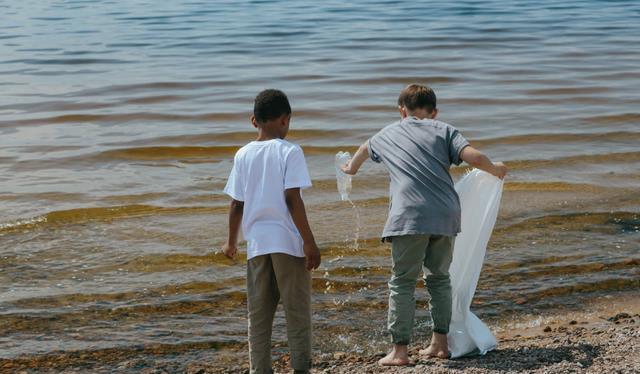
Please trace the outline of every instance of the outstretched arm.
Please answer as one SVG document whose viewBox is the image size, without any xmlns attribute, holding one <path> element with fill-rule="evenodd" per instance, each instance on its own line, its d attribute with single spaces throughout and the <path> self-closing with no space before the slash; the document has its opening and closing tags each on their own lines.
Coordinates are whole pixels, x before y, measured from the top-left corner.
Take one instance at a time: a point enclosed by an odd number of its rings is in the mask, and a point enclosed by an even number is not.
<svg viewBox="0 0 640 374">
<path fill-rule="evenodd" d="M 367 141 L 361 145 L 348 164 L 342 166 L 342 170 L 347 174 L 351 175 L 355 175 L 361 166 L 367 159 L 369 157 L 368 152 L 368 141 Z"/>
<path fill-rule="evenodd" d="M 300 194 L 300 188 L 291 188 L 285 190 L 285 200 L 293 221 L 303 240 L 303 247 L 306 260 L 306 266 L 307 270 L 317 269 L 321 261 L 321 256 L 310 227 L 308 221 L 304 204 Z"/>
<path fill-rule="evenodd" d="M 476 168 L 487 172 L 501 179 L 507 174 L 507 169 L 505 165 L 501 162 L 493 163 L 485 154 L 478 150 L 470 146 L 466 146 L 460 153 L 460 158 L 471 166 Z"/>
<path fill-rule="evenodd" d="M 223 253 L 229 258 L 234 258 L 237 252 L 237 242 L 240 226 L 242 221 L 244 202 L 233 199 L 230 204 L 229 215 L 229 227 L 228 238 L 226 243 L 223 247 Z"/>
</svg>

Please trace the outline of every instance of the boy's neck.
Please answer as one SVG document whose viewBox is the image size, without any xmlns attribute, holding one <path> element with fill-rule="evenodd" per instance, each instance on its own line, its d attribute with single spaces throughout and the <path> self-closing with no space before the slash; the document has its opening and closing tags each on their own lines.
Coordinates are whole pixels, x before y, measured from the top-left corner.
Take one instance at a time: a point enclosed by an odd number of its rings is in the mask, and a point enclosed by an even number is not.
<svg viewBox="0 0 640 374">
<path fill-rule="evenodd" d="M 269 131 L 269 129 L 267 128 L 261 127 L 259 128 L 258 129 L 258 136 L 256 140 L 257 141 L 266 141 L 276 139 L 282 139 L 280 135 L 274 131 Z"/>
<path fill-rule="evenodd" d="M 416 111 L 410 113 L 409 116 L 415 117 L 420 120 L 430 119 L 434 119 L 434 117 L 435 117 L 433 112 L 429 112 L 425 110 L 414 110 Z"/>
</svg>

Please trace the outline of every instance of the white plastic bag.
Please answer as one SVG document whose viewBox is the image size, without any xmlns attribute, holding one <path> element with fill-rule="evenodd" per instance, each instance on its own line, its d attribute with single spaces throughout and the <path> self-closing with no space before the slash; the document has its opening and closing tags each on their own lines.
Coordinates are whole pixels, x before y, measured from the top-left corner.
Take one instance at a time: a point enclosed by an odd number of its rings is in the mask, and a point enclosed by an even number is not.
<svg viewBox="0 0 640 374">
<path fill-rule="evenodd" d="M 497 346 L 497 341 L 487 326 L 475 315 L 470 310 L 471 302 L 476 289 L 486 250 L 498 213 L 503 187 L 503 181 L 485 172 L 474 169 L 455 184 L 455 188 L 460 198 L 462 214 L 461 231 L 456 238 L 452 262 L 450 269 L 452 292 L 452 317 L 448 339 L 449 348 L 452 359 L 474 353 L 483 355 Z"/>
<path fill-rule="evenodd" d="M 347 174 L 342 171 L 341 166 L 346 165 L 349 161 L 351 157 L 350 152 L 343 152 L 341 151 L 336 154 L 335 159 L 335 164 L 337 184 L 338 191 L 341 196 L 341 201 L 347 201 L 350 199 L 350 195 L 352 187 L 352 176 Z"/>
</svg>

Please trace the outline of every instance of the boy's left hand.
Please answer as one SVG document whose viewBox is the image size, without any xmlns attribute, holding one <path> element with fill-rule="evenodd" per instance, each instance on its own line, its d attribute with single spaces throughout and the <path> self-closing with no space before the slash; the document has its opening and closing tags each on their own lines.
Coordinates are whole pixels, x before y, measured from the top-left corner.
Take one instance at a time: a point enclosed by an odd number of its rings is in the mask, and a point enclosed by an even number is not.
<svg viewBox="0 0 640 374">
<path fill-rule="evenodd" d="M 227 243 L 223 246 L 222 251 L 225 256 L 230 259 L 234 259 L 237 253 L 237 248 L 234 244 L 233 246 Z"/>
</svg>

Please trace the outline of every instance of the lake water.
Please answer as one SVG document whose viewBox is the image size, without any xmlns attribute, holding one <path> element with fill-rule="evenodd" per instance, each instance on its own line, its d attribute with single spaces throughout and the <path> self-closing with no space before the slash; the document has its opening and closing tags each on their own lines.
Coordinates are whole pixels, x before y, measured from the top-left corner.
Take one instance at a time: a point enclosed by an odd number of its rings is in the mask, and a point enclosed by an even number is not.
<svg viewBox="0 0 640 374">
<path fill-rule="evenodd" d="M 244 257 L 234 264 L 216 252 L 225 239 L 228 198 L 222 192 L 236 150 L 256 136 L 248 120 L 256 93 L 265 88 L 280 88 L 288 94 L 294 110 L 289 140 L 303 145 L 315 187 L 304 194 L 311 223 L 324 255 L 321 269 L 314 273 L 315 352 L 352 351 L 368 354 L 384 350 L 389 248 L 378 241 L 387 214 L 388 176 L 380 166 L 367 163 L 353 182 L 352 198 L 360 213 L 363 227 L 357 228 L 353 209 L 337 195 L 333 159 L 339 150 L 353 151 L 370 136 L 399 117 L 394 104 L 402 87 L 412 81 L 431 85 L 439 97 L 440 119 L 457 127 L 478 148 L 511 167 L 496 229 L 491 240 L 473 308 L 484 320 L 495 321 L 559 306 L 579 308 L 580 298 L 640 288 L 640 3 L 633 1 L 462 1 L 446 4 L 399 1 L 296 1 L 49 1 L 0 2 L 0 330 L 0 368 L 51 368 L 82 367 L 108 371 L 127 359 L 143 357 L 145 366 L 170 361 L 179 366 L 194 361 L 218 362 L 231 368 L 246 361 Z M 420 287 L 417 339 L 429 336 L 425 289 Z M 284 342 L 284 317 L 278 313 L 274 340 Z M 451 170 L 457 180 L 465 168 Z M 140 367 L 117 369 L 136 372 Z"/>
</svg>

